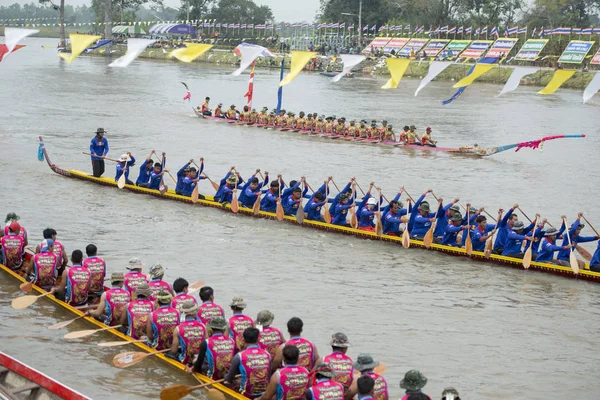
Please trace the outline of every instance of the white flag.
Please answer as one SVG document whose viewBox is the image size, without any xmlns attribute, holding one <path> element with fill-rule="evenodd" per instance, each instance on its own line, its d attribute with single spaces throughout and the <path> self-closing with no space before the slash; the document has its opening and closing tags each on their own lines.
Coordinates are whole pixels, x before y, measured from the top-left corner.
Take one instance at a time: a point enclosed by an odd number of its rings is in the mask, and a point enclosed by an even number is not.
<svg viewBox="0 0 600 400">
<path fill-rule="evenodd" d="M 6 27 L 4 31 L 5 39 L 5 43 L 7 47 L 7 54 L 3 57 L 7 57 L 14 49 L 19 42 L 28 36 L 40 32 L 36 29 L 27 29 Z"/>
<path fill-rule="evenodd" d="M 585 103 L 593 97 L 600 89 L 600 73 L 596 73 L 594 77 L 590 83 L 585 89 L 583 95 L 583 102 Z"/>
<path fill-rule="evenodd" d="M 360 55 L 348 55 L 344 54 L 340 56 L 343 63 L 343 69 L 341 73 L 332 78 L 332 82 L 337 82 L 341 79 L 348 73 L 350 72 L 352 68 L 361 62 L 367 57 Z"/>
<path fill-rule="evenodd" d="M 234 76 L 239 76 L 245 70 L 254 62 L 256 58 L 260 56 L 265 57 L 275 57 L 267 48 L 257 45 L 245 43 L 242 43 L 235 48 L 234 52 L 242 57 L 239 68 L 231 74 Z"/>
<path fill-rule="evenodd" d="M 123 56 L 117 59 L 110 64 L 109 63 L 109 67 L 126 67 L 132 63 L 148 46 L 155 42 L 155 40 L 145 39 L 141 39 L 129 38 L 127 41 L 127 53 Z"/>
<path fill-rule="evenodd" d="M 424 88 L 438 75 L 442 72 L 448 67 L 453 64 L 450 62 L 435 61 L 430 64 L 428 72 L 426 76 L 421 82 L 414 95 L 417 96 L 420 91 Z"/>
<path fill-rule="evenodd" d="M 537 69 L 529 67 L 516 67 L 505 85 L 497 97 L 507 93 L 515 90 L 520 84 L 521 79 L 525 76 L 537 72 Z"/>
</svg>

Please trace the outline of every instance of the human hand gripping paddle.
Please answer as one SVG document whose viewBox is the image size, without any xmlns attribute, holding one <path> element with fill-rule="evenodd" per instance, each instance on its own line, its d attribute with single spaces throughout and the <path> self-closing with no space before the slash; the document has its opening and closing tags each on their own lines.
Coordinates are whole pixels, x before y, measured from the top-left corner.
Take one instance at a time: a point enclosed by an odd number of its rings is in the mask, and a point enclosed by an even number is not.
<svg viewBox="0 0 600 400">
<path fill-rule="evenodd" d="M 523 259 L 523 265 L 526 270 L 530 267 L 532 259 L 532 251 L 535 241 L 535 233 L 537 226 L 539 218 L 539 214 L 536 214 L 536 216 L 532 232 L 532 237 L 531 242 L 529 246 L 525 252 Z M 527 241 L 522 242 L 525 244 L 526 242 Z"/>
<path fill-rule="evenodd" d="M 572 269 L 575 274 L 579 274 L 579 266 L 578 261 L 573 251 L 570 235 L 568 230 L 566 233 L 568 240 L 570 255 L 569 262 L 570 260 L 570 265 Z M 562 218 L 565 225 L 566 227 L 567 221 L 566 223 L 566 218 Z"/>
<path fill-rule="evenodd" d="M 72 332 L 69 333 L 64 336 L 65 339 L 76 339 L 85 337 L 90 336 L 98 332 L 114 329 L 121 327 L 121 325 L 116 325 L 118 326 L 114 326 L 103 328 L 92 330 L 84 330 Z"/>
<path fill-rule="evenodd" d="M 113 359 L 113 364 L 115 367 L 124 369 L 134 365 L 144 360 L 148 357 L 168 352 L 171 348 L 158 351 L 154 351 L 149 353 L 143 352 L 125 352 L 117 354 Z"/>
<path fill-rule="evenodd" d="M 440 208 L 441 208 L 443 202 L 443 198 L 439 198 L 435 197 L 438 201 L 438 207 L 435 214 L 434 219 L 431 224 L 430 229 L 429 229 L 424 237 L 423 242 L 426 248 L 430 248 L 431 244 L 432 244 L 433 240 L 434 231 L 436 226 Z"/>
<path fill-rule="evenodd" d="M 353 229 L 357 229 L 358 225 L 358 221 L 355 208 L 358 205 L 354 204 L 350 208 L 350 213 L 351 217 L 350 220 L 350 224 Z M 357 184 L 354 178 L 352 180 L 352 186 L 353 186 L 352 191 L 353 195 L 356 191 L 356 186 Z"/>
<path fill-rule="evenodd" d="M 484 256 L 488 259 L 489 259 L 492 253 L 493 249 L 493 241 L 494 235 L 497 231 L 497 224 L 494 229 L 490 232 L 488 238 L 487 238 L 484 250 Z M 497 220 L 494 220 L 492 216 L 488 213 L 486 211 L 486 214 L 496 222 L 501 219 L 501 216 L 503 211 L 501 208 L 499 211 Z"/>
<path fill-rule="evenodd" d="M 199 175 L 198 176 L 196 179 L 193 180 L 197 183 L 196 184 L 192 192 L 191 197 L 192 201 L 194 204 L 197 203 L 197 202 L 199 198 L 199 180 L 200 182 Z M 203 163 L 203 158 L 200 158 L 200 162 L 202 166 Z M 200 171 L 200 167 L 196 164 L 194 163 L 199 169 Z M 192 160 L 191 160 L 192 162 L 194 161 Z"/>
<path fill-rule="evenodd" d="M 402 244 L 404 248 L 408 249 L 410 246 L 410 235 L 408 227 L 408 221 L 410 221 L 410 217 L 411 213 L 410 211 L 411 207 L 410 208 L 411 201 L 415 204 L 414 200 L 410 194 L 405 190 L 404 191 L 407 195 L 409 198 L 409 200 L 407 200 L 407 222 L 404 230 L 402 236 Z"/>
</svg>

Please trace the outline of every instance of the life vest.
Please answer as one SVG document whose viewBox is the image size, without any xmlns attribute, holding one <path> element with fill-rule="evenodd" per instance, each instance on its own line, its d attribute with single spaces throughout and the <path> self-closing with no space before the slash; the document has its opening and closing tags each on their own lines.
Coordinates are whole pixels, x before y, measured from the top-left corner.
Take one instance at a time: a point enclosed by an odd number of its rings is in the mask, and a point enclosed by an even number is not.
<svg viewBox="0 0 600 400">
<path fill-rule="evenodd" d="M 358 127 L 359 137 L 364 138 L 368 136 L 368 132 L 366 127 Z"/>
<path fill-rule="evenodd" d="M 230 119 L 236 119 L 236 117 L 237 113 L 235 109 L 228 109 L 227 112 L 227 117 Z"/>
<path fill-rule="evenodd" d="M 57 256 L 53 253 L 45 252 L 36 254 L 33 258 L 34 274 L 34 284 L 45 289 L 54 286 L 56 280 Z"/>
<path fill-rule="evenodd" d="M 53 252 L 57 257 L 57 267 L 63 263 L 63 256 L 64 248 L 61 242 L 60 242 L 56 240 L 54 242 L 54 248 Z"/>
<path fill-rule="evenodd" d="M 124 280 L 124 289 L 133 294 L 136 288 L 140 286 L 143 283 L 147 283 L 147 276 L 139 272 L 130 272 L 124 275 L 125 282 Z"/>
<path fill-rule="evenodd" d="M 180 315 L 178 311 L 168 306 L 163 306 L 152 312 L 151 316 L 152 326 L 154 337 L 151 347 L 158 350 L 170 348 L 172 344 L 174 331 L 180 321 Z"/>
<path fill-rule="evenodd" d="M 67 278 L 65 290 L 65 302 L 72 306 L 79 306 L 87 303 L 89 291 L 91 273 L 85 266 L 73 266 L 67 269 Z"/>
<path fill-rule="evenodd" d="M 152 292 L 150 299 L 152 302 L 156 301 L 158 295 L 162 288 L 170 293 L 171 293 L 171 285 L 168 283 L 164 281 L 160 280 L 152 280 L 148 282 L 148 284 Z"/>
<path fill-rule="evenodd" d="M 123 315 L 126 311 L 126 308 L 131 299 L 130 293 L 121 288 L 112 288 L 105 292 L 105 319 L 104 323 L 107 325 L 112 326 L 119 324 Z"/>
<path fill-rule="evenodd" d="M 176 333 L 178 336 L 181 349 L 179 356 L 179 361 L 185 365 L 189 365 L 193 359 L 199 352 L 201 343 L 205 340 L 207 331 L 205 325 L 194 319 L 183 321 L 176 329 Z"/>
<path fill-rule="evenodd" d="M 430 136 L 426 133 L 422 135 L 421 139 L 421 143 L 424 145 L 428 144 L 430 141 Z"/>
<path fill-rule="evenodd" d="M 288 128 L 294 128 L 295 118 L 291 116 L 287 118 L 285 123 Z"/>
<path fill-rule="evenodd" d="M 177 311 L 181 313 L 181 310 L 184 302 L 190 300 L 194 302 L 194 304 L 198 304 L 197 303 L 196 299 L 192 296 L 184 293 L 180 293 L 173 298 L 171 302 L 171 307 L 176 309 Z"/>
<path fill-rule="evenodd" d="M 305 118 L 299 118 L 301 117 L 297 118 L 295 122 L 295 126 L 296 128 L 301 130 L 304 129 L 305 125 Z"/>
<path fill-rule="evenodd" d="M 15 270 L 20 268 L 23 262 L 23 255 L 25 242 L 23 237 L 19 235 L 10 234 L 4 236 L 1 238 L 2 254 L 2 260 L 5 265 L 11 269 Z"/>
<path fill-rule="evenodd" d="M 104 260 L 98 257 L 87 257 L 83 262 L 83 266 L 87 268 L 90 272 L 90 287 L 89 289 L 90 293 L 98 294 L 102 294 L 104 290 L 104 281 L 106 273 L 106 265 Z"/>
<path fill-rule="evenodd" d="M 325 127 L 325 133 L 332 133 L 333 125 L 334 124 L 330 121 L 326 122 L 325 121 L 324 129 Z"/>
<path fill-rule="evenodd" d="M 214 112 L 214 116 L 217 117 L 219 117 L 223 115 L 221 107 L 217 107 Z"/>
<path fill-rule="evenodd" d="M 316 124 L 315 122 L 315 127 L 314 131 L 319 132 L 323 132 L 324 130 L 324 125 L 323 121 L 317 120 Z"/>
<path fill-rule="evenodd" d="M 241 351 L 244 345 L 243 336 L 243 332 L 248 328 L 254 326 L 254 322 L 251 317 L 241 314 L 237 314 L 229 318 L 229 328 L 230 336 L 235 342 L 237 351 Z"/>
<path fill-rule="evenodd" d="M 18 236 L 23 237 L 21 238 L 26 239 L 27 235 L 27 233 L 26 229 L 22 226 L 21 227 Z M 8 236 L 10 231 L 9 229 L 10 221 L 4 228 L 4 236 Z"/>
<path fill-rule="evenodd" d="M 248 116 L 248 113 L 244 111 L 243 110 L 240 114 L 239 119 L 239 121 L 246 121 Z M 230 118 L 232 118 L 231 115 Z"/>
<path fill-rule="evenodd" d="M 251 398 L 257 398 L 265 392 L 269 382 L 271 362 L 271 357 L 268 352 L 255 345 L 251 347 L 247 348 L 240 352 L 240 365 L 241 379 L 239 391 L 245 396 Z"/>
<path fill-rule="evenodd" d="M 344 389 L 342 385 L 332 380 L 324 380 L 317 383 L 310 388 L 313 395 L 314 400 L 344 400 Z"/>
<path fill-rule="evenodd" d="M 408 137 L 408 143 L 411 144 L 412 144 L 416 143 L 417 137 L 416 133 L 414 132 L 409 131 L 407 135 Z"/>
<path fill-rule="evenodd" d="M 127 308 L 128 329 L 126 334 L 137 340 L 147 334 L 147 323 L 151 314 L 154 310 L 154 305 L 152 301 L 144 299 L 139 299 L 128 303 Z"/>
<path fill-rule="evenodd" d="M 339 135 L 344 133 L 345 129 L 345 126 L 342 124 L 339 124 L 335 125 L 335 133 Z"/>
<path fill-rule="evenodd" d="M 408 136 L 407 131 L 402 131 L 399 136 L 400 141 L 402 141 L 407 142 L 408 140 Z"/>
<path fill-rule="evenodd" d="M 278 127 L 282 127 L 285 121 L 286 116 L 277 116 L 275 119 L 275 125 Z"/>
<path fill-rule="evenodd" d="M 283 367 L 279 371 L 279 379 L 276 392 L 276 400 L 299 400 L 304 399 L 304 395 L 309 383 L 309 371 L 304 367 L 293 365 Z"/>
<path fill-rule="evenodd" d="M 268 352 L 272 358 L 275 357 L 276 352 L 278 347 L 282 344 L 284 339 L 280 330 L 276 328 L 272 327 L 267 327 L 262 329 L 260 333 L 259 339 L 259 343 L 260 347 Z"/>
<path fill-rule="evenodd" d="M 202 104 L 201 109 L 201 110 L 204 114 L 205 111 L 209 111 L 208 105 L 206 101 Z"/>
<path fill-rule="evenodd" d="M 205 302 L 199 306 L 199 310 L 197 314 L 198 319 L 203 323 L 206 324 L 213 318 L 218 317 L 224 317 L 224 312 L 222 306 L 218 305 L 213 302 L 207 301 L 209 302 Z"/>
<path fill-rule="evenodd" d="M 207 347 L 206 356 L 206 360 L 208 368 L 206 375 L 213 380 L 217 380 L 223 378 L 231 366 L 232 360 L 235 353 L 235 344 L 232 338 L 225 337 L 222 333 L 217 333 L 206 339 Z"/>
<path fill-rule="evenodd" d="M 334 381 L 338 382 L 345 388 L 349 388 L 352 383 L 354 371 L 352 359 L 346 355 L 340 352 L 335 352 L 329 355 L 328 355 L 323 358 L 323 362 L 331 365 L 336 374 L 335 373 Z"/>
<path fill-rule="evenodd" d="M 387 400 L 389 399 L 387 382 L 385 378 L 381 375 L 377 374 L 373 372 L 369 372 L 365 374 L 374 379 L 375 383 L 373 394 L 373 398 L 376 400 Z"/>
<path fill-rule="evenodd" d="M 297 337 L 289 339 L 284 345 L 293 345 L 297 347 L 299 351 L 298 365 L 304 367 L 309 370 L 312 370 L 315 364 L 315 352 L 314 345 L 308 340 L 302 337 Z"/>
<path fill-rule="evenodd" d="M 349 125 L 347 129 L 347 134 L 350 136 L 355 136 L 358 129 L 357 128 L 355 125 Z"/>
</svg>

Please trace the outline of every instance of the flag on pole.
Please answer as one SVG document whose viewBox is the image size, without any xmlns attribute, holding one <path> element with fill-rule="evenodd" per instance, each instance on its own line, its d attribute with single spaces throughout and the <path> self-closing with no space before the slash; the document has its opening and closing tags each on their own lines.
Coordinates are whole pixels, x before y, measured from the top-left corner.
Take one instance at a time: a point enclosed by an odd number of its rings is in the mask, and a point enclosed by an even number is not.
<svg viewBox="0 0 600 400">
<path fill-rule="evenodd" d="M 498 30 L 496 26 L 494 26 L 490 31 L 490 36 L 496 36 L 498 39 L 499 35 Z"/>
<path fill-rule="evenodd" d="M 281 84 L 282 80 L 283 82 L 284 72 L 284 63 L 285 57 L 283 57 L 281 62 L 280 77 L 280 85 L 278 89 L 278 100 L 276 110 L 276 115 L 279 115 L 282 105 L 282 93 L 283 87 Z"/>
<path fill-rule="evenodd" d="M 250 109 L 252 108 L 253 89 L 253 85 L 255 73 L 255 61 L 253 61 L 252 64 L 252 68 L 251 70 L 247 93 L 243 96 L 247 98 L 247 104 Z"/>
<path fill-rule="evenodd" d="M 537 27 L 534 27 L 532 33 L 531 37 L 533 38 L 533 36 L 534 38 L 537 32 Z"/>
</svg>

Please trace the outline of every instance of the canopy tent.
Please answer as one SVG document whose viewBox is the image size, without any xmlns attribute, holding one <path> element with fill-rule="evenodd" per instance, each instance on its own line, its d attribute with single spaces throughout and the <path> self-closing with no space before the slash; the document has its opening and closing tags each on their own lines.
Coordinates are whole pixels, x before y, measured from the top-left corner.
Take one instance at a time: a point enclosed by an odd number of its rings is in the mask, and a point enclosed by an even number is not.
<svg viewBox="0 0 600 400">
<path fill-rule="evenodd" d="M 154 25 L 149 28 L 149 34 L 185 34 L 194 35 L 197 33 L 195 29 L 190 26 L 185 24 L 161 23 Z"/>
<path fill-rule="evenodd" d="M 135 26 L 114 26 L 112 29 L 112 33 L 115 34 L 137 34 L 142 35 L 147 33 L 138 25 L 133 25 Z"/>
</svg>

